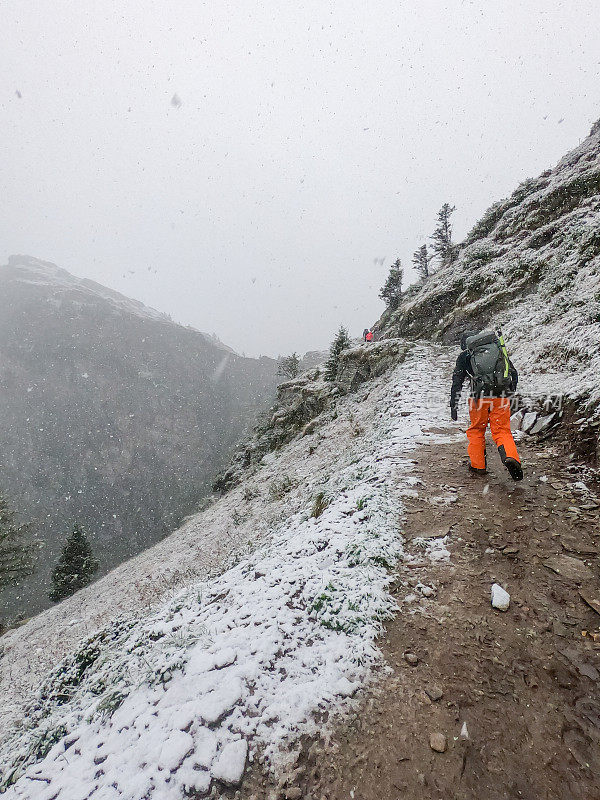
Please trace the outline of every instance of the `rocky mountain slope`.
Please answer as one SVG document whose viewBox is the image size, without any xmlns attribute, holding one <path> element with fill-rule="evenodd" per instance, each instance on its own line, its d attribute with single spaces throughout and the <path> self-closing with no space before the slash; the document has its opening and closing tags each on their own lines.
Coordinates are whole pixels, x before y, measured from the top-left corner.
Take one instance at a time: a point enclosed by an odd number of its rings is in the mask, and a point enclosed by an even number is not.
<svg viewBox="0 0 600 800">
<path fill-rule="evenodd" d="M 457 259 L 431 276 L 424 285 L 410 287 L 396 312 L 386 312 L 379 323 L 386 335 L 431 339 L 455 345 L 464 329 L 501 325 L 515 363 L 529 375 L 521 390 L 537 398 L 547 394 L 577 399 L 579 409 L 590 408 L 575 415 L 595 424 L 594 413 L 600 402 L 600 120 L 585 140 L 558 163 L 537 178 L 523 182 L 509 198 L 493 204 L 457 249 Z M 589 455 L 596 458 L 597 430 L 582 434 L 591 443 Z"/>
<path fill-rule="evenodd" d="M 56 266 L 27 257 L 13 256 L 0 270 L 0 448 L 0 491 L 35 525 L 45 545 L 36 575 L 20 592 L 20 597 L 6 596 L 6 610 L 28 614 L 46 604 L 47 578 L 71 524 L 76 521 L 87 529 L 103 572 L 159 540 L 195 508 L 242 433 L 251 425 L 256 414 L 274 396 L 277 366 L 275 360 L 242 358 L 209 336 L 176 324 L 162 314 L 91 281 L 78 279 Z"/>
</svg>

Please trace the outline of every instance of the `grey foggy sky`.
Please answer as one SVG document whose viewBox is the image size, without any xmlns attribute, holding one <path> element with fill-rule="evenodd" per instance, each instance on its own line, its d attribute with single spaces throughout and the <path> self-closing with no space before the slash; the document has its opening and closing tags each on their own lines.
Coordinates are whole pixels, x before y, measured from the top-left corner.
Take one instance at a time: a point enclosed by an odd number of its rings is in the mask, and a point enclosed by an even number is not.
<svg viewBox="0 0 600 800">
<path fill-rule="evenodd" d="M 220 338 L 248 356 L 325 348 L 342 322 L 357 336 L 384 308 L 377 296 L 392 261 L 399 255 L 407 268 L 412 254 L 433 230 L 437 210 L 444 200 L 456 204 L 455 231 L 460 239 L 492 202 L 510 193 L 520 181 L 549 167 L 584 137 L 600 114 L 600 4 L 595 0 L 450 0 L 305 2 L 101 0 L 0 0 L 0 39 L 2 138 L 2 212 L 0 216 L 1 262 L 11 253 L 23 253 L 54 262 L 79 276 L 92 278 Z M 170 105 L 175 92 L 182 106 Z"/>
</svg>

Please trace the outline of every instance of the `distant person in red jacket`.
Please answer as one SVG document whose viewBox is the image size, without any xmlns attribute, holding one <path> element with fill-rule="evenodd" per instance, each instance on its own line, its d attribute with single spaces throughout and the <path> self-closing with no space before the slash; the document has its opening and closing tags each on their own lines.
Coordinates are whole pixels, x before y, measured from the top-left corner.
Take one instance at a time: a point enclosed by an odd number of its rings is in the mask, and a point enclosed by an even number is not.
<svg viewBox="0 0 600 800">
<path fill-rule="evenodd" d="M 365 341 L 368 342 L 372 342 L 374 337 L 373 331 L 371 330 L 370 330 L 366 333 L 365 337 Z"/>
</svg>

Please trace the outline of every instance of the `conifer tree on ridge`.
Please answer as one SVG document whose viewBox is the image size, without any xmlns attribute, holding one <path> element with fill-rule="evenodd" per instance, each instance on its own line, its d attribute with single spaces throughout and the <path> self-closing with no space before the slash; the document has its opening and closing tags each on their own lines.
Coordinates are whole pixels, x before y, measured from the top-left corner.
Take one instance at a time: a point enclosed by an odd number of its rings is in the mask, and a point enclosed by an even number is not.
<svg viewBox="0 0 600 800">
<path fill-rule="evenodd" d="M 330 354 L 325 366 L 325 379 L 329 381 L 334 381 L 336 377 L 339 361 L 339 357 L 342 351 L 351 347 L 351 342 L 347 330 L 344 326 L 340 326 L 337 334 L 330 347 Z"/>
<path fill-rule="evenodd" d="M 454 260 L 455 252 L 454 245 L 452 239 L 452 227 L 450 219 L 452 214 L 457 208 L 445 202 L 438 213 L 438 224 L 431 238 L 433 242 L 432 247 L 435 255 L 439 258 L 441 267 L 450 264 Z"/>
</svg>

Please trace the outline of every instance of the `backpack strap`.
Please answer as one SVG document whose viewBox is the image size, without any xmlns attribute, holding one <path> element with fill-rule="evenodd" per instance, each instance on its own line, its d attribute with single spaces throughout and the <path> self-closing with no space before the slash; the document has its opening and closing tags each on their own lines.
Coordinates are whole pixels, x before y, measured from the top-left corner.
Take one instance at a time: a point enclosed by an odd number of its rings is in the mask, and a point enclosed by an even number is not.
<svg viewBox="0 0 600 800">
<path fill-rule="evenodd" d="M 503 335 L 501 330 L 497 330 L 497 335 L 504 361 L 504 374 L 503 376 L 506 380 L 509 376 L 510 370 L 510 363 Z"/>
</svg>

